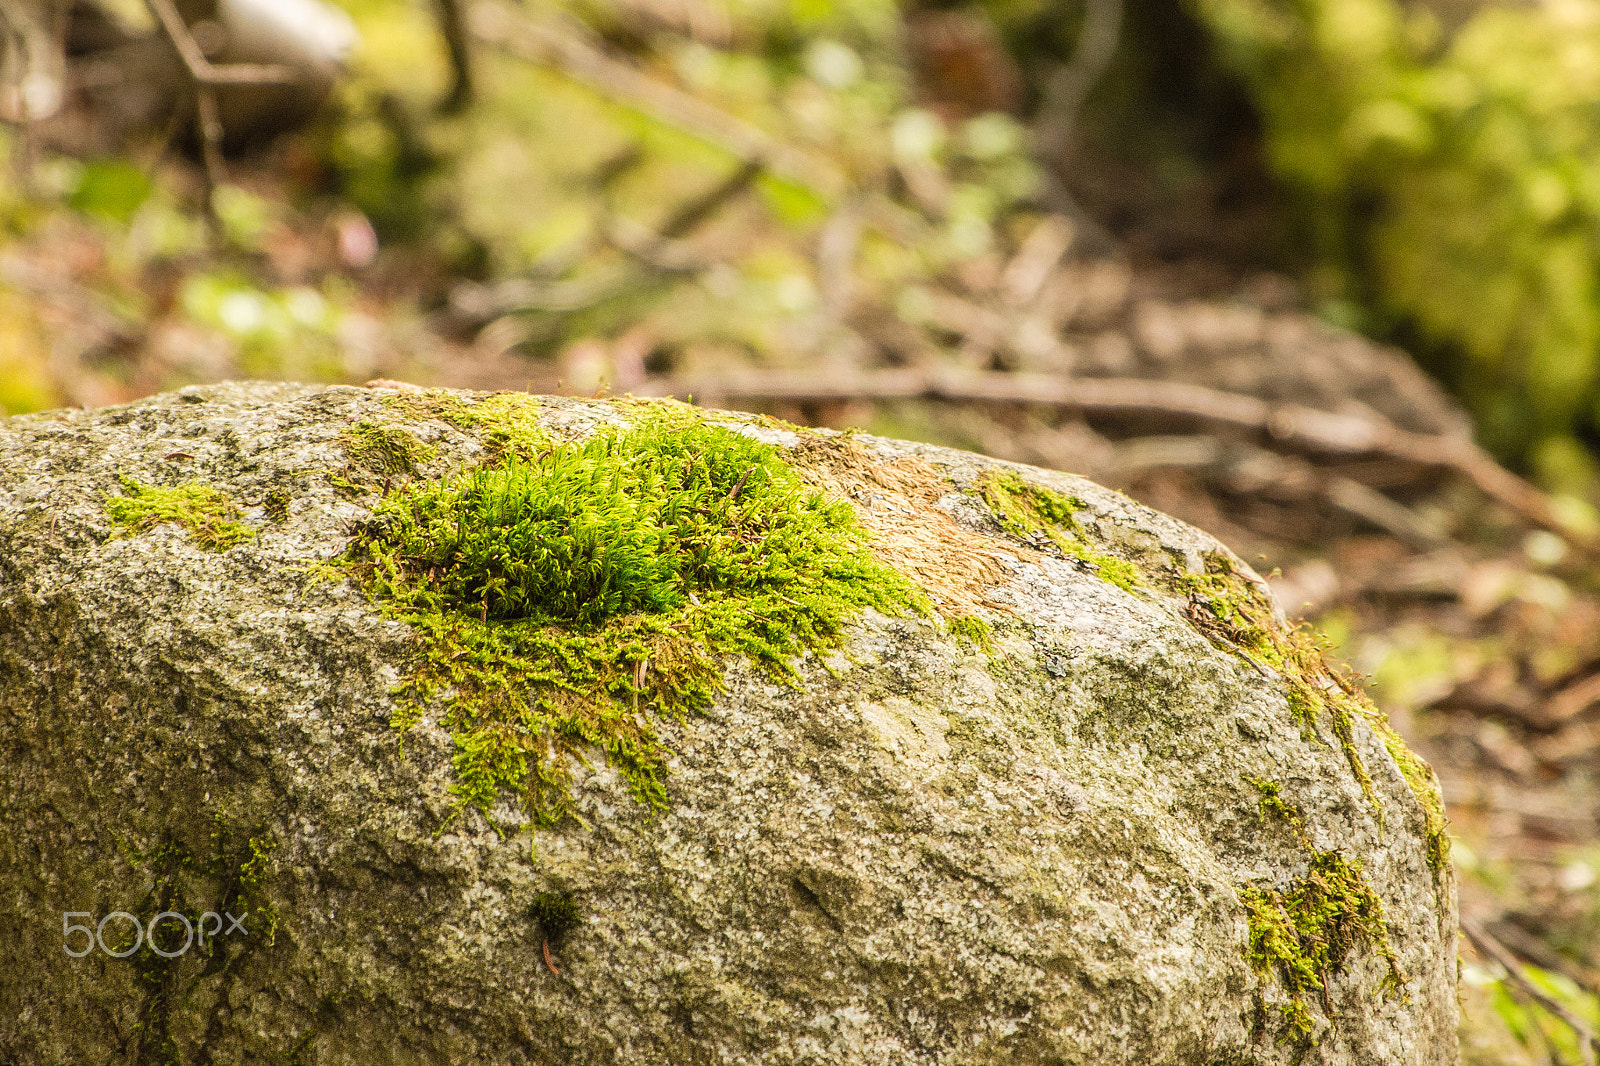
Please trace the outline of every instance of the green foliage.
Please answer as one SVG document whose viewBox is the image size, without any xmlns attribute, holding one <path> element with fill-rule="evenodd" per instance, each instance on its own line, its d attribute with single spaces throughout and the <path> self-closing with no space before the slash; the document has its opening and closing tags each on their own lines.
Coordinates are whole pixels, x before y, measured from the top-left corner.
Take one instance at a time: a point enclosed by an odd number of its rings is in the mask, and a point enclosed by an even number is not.
<svg viewBox="0 0 1600 1066">
<path fill-rule="evenodd" d="M 230 270 L 190 275 L 178 294 L 178 304 L 185 316 L 194 322 L 217 329 L 238 345 L 239 366 L 248 374 L 270 377 L 337 379 L 343 375 L 343 365 L 335 338 L 343 314 L 336 302 L 317 289 L 305 285 L 282 288 L 262 287 Z"/>
<path fill-rule="evenodd" d="M 1263 981 L 1276 974 L 1289 995 L 1290 1003 L 1281 1009 L 1289 1034 L 1303 1039 L 1311 1037 L 1313 1029 L 1307 998 L 1321 1000 L 1329 976 L 1340 972 L 1347 957 L 1356 946 L 1363 942 L 1388 963 L 1385 988 L 1392 992 L 1405 981 L 1387 934 L 1381 902 L 1364 879 L 1359 862 L 1346 860 L 1335 852 L 1312 853 L 1309 872 L 1284 891 L 1247 887 L 1239 891 L 1248 914 L 1249 932 L 1248 962 Z"/>
<path fill-rule="evenodd" d="M 137 535 L 164 523 L 175 523 L 184 527 L 201 547 L 213 551 L 225 550 L 254 537 L 257 533 L 249 526 L 234 520 L 239 514 L 238 507 L 224 490 L 192 481 L 170 488 L 145 485 L 130 477 L 118 476 L 125 495 L 108 497 L 105 504 L 106 513 L 117 528 L 113 531 L 112 538 Z"/>
<path fill-rule="evenodd" d="M 51 332 L 39 319 L 33 306 L 19 293 L 0 291 L 0 415 L 18 414 L 45 409 L 59 402 L 52 384 L 49 369 L 51 357 Z"/>
<path fill-rule="evenodd" d="M 213 194 L 214 209 L 224 238 L 233 246 L 243 251 L 258 252 L 262 250 L 262 240 L 272 220 L 273 205 L 268 201 L 234 185 L 220 185 Z"/>
<path fill-rule="evenodd" d="M 1502 455 L 1530 462 L 1543 473 L 1541 455 L 1571 449 L 1572 435 L 1600 428 L 1600 128 L 1593 119 L 1600 97 L 1593 54 L 1600 43 L 1600 22 L 1589 8 L 1571 5 L 1480 5 L 1460 28 L 1447 34 L 1429 7 L 1405 7 L 1394 0 L 1195 0 L 1195 8 L 1218 42 L 1229 65 L 1247 79 L 1264 120 L 1271 165 L 1298 194 L 1321 263 L 1323 296 L 1364 301 L 1379 328 L 1399 328 L 1416 338 L 1474 410 L 1487 443 Z"/>
<path fill-rule="evenodd" d="M 1086 506 L 1082 501 L 1030 483 L 1010 471 L 990 471 L 979 482 L 979 493 L 1006 532 L 1023 540 L 1033 541 L 1041 537 L 1052 543 L 1064 554 L 1084 564 L 1104 580 L 1131 593 L 1137 592 L 1142 583 L 1138 570 L 1132 564 L 1107 554 L 1094 552 L 1087 544 L 1083 530 L 1072 516 Z"/>
<path fill-rule="evenodd" d="M 1586 1061 L 1585 1049 L 1579 1048 L 1579 1038 L 1567 1021 L 1555 1019 L 1542 1005 L 1536 1005 L 1527 992 L 1507 977 L 1467 962 L 1463 967 L 1463 983 L 1488 988 L 1487 1005 L 1497 1014 L 1514 1040 L 1529 1049 L 1545 1049 L 1551 1061 L 1577 1062 Z M 1595 997 L 1564 974 L 1523 961 L 1520 966 L 1522 976 L 1592 1031 L 1600 1020 L 1600 1007 Z"/>
<path fill-rule="evenodd" d="M 89 163 L 83 167 L 69 199 L 71 206 L 80 211 L 120 223 L 126 224 L 150 194 L 152 187 L 150 179 L 141 168 L 128 161 L 112 158 Z"/>
<path fill-rule="evenodd" d="M 598 747 L 642 803 L 661 807 L 667 798 L 653 715 L 680 716 L 706 707 L 721 684 L 720 657 L 739 654 L 776 679 L 797 681 L 793 657 L 837 645 L 848 618 L 866 606 L 893 613 L 926 608 L 921 590 L 871 556 L 849 505 L 828 501 L 801 481 L 777 450 L 675 405 L 639 406 L 633 426 L 605 428 L 587 440 L 527 450 L 536 426 L 511 427 L 513 403 L 450 406 L 418 396 L 448 418 L 482 417 L 506 442 L 501 459 L 442 481 L 409 484 L 382 499 L 347 563 L 384 611 L 415 626 L 425 645 L 399 725 L 414 721 L 432 699 L 444 701 L 443 721 L 456 740 L 457 797 L 487 814 L 505 792 L 519 798 L 533 822 L 546 827 L 573 813 L 568 760 Z"/>
</svg>

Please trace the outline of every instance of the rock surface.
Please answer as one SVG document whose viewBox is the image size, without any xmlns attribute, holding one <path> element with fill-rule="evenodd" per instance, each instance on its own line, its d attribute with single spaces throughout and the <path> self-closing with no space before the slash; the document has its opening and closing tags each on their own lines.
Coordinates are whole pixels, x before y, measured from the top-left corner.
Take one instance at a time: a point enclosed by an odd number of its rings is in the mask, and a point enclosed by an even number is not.
<svg viewBox="0 0 1600 1066">
<path fill-rule="evenodd" d="M 22 417 L 0 423 L 0 953 L 0 1063 L 839 1063 L 1440 1064 L 1456 1062 L 1455 899 L 1427 775 L 1369 714 L 1304 713 L 1291 666 L 1269 658 L 1206 592 L 1232 587 L 1266 605 L 1259 580 L 1208 536 L 1083 480 L 929 446 L 812 434 L 736 415 L 706 416 L 782 447 L 808 479 L 851 501 L 879 556 L 925 587 L 939 609 L 929 615 L 862 613 L 836 654 L 802 657 L 797 686 L 729 660 L 726 690 L 706 712 L 658 723 L 669 767 L 664 811 L 637 802 L 602 756 L 571 765 L 578 820 L 519 830 L 512 798 L 492 811 L 503 832 L 456 797 L 451 733 L 429 712 L 404 735 L 391 724 L 418 638 L 329 565 L 405 472 L 360 461 L 349 427 L 374 424 L 409 435 L 419 476 L 441 477 L 494 454 L 484 427 L 430 416 L 402 390 L 240 384 L 188 389 L 123 407 Z M 131 491 L 120 478 L 158 487 L 198 483 L 230 493 L 246 531 L 216 536 L 174 522 L 118 525 L 107 504 Z M 1071 498 L 1087 553 L 998 517 L 980 487 L 998 471 Z M 1325 935 L 1315 994 L 1297 995 L 1272 915 L 1322 921 L 1300 948 Z M 580 437 L 639 410 L 622 404 L 545 399 L 538 420 L 555 437 Z M 181 919 L 168 915 L 155 952 L 133 945 L 132 920 L 179 913 L 210 933 L 184 951 Z M 1352 873 L 1382 911 L 1363 928 L 1361 900 L 1327 893 L 1328 870 Z M 952 618 L 985 623 L 959 640 Z"/>
</svg>

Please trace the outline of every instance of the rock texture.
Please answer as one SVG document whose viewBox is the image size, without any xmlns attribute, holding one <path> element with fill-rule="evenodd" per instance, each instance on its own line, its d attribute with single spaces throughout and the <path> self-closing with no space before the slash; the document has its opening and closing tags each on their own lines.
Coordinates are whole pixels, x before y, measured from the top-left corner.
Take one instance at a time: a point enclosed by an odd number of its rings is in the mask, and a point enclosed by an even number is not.
<svg viewBox="0 0 1600 1066">
<path fill-rule="evenodd" d="M 404 469 L 437 478 L 493 454 L 485 428 L 433 416 L 401 390 L 243 384 L 188 389 L 123 407 L 14 418 L 0 425 L 0 998 L 0 1062 L 719 1064 L 1249 1063 L 1440 1064 L 1455 1062 L 1455 898 L 1447 862 L 1430 864 L 1427 770 L 1402 770 L 1376 721 L 1305 712 L 1288 677 L 1214 613 L 1197 613 L 1197 579 L 1230 571 L 1253 590 L 1260 581 L 1207 536 L 1084 480 L 923 445 L 802 433 L 735 415 L 708 416 L 784 447 L 807 477 L 851 501 L 881 557 L 925 586 L 941 610 L 927 616 L 862 615 L 837 655 L 802 659 L 798 687 L 729 661 L 726 692 L 705 713 L 659 723 L 670 769 L 664 812 L 639 804 L 601 757 L 573 767 L 579 822 L 501 833 L 453 795 L 452 739 L 431 713 L 404 734 L 390 724 L 417 640 L 331 565 Z M 1382 913 L 1366 932 L 1349 907 L 1320 928 L 1339 942 L 1315 993 L 1297 997 L 1261 915 L 1297 913 L 1329 862 L 1357 871 Z M 107 503 L 131 491 L 118 477 L 157 487 L 197 483 L 230 493 L 247 534 L 204 537 L 176 522 L 114 522 Z M 1000 521 L 980 488 L 998 470 L 1073 498 L 1087 554 Z M 172 911 L 205 924 L 205 911 L 243 916 L 245 927 L 183 950 L 180 921 L 132 953 L 132 922 Z M 582 436 L 637 409 L 599 402 L 544 400 L 538 419 L 556 437 Z M 365 462 L 348 430 L 361 422 L 400 431 L 420 446 L 401 463 Z M 983 627 L 961 640 L 949 620 L 977 617 Z M 509 797 L 495 819 L 517 822 Z"/>
</svg>

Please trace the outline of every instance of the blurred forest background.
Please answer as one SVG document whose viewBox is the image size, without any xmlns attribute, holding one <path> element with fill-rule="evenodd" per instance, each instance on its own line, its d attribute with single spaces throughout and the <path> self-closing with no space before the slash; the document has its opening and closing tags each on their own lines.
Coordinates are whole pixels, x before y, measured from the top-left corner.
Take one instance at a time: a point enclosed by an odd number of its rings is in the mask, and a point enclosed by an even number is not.
<svg viewBox="0 0 1600 1066">
<path fill-rule="evenodd" d="M 1464 1047 L 1469 1064 L 1595 1063 L 1600 1015 L 1600 82 L 1600 0 L 344 0 L 0 0 L 0 411 L 110 404 L 190 383 L 242 377 L 661 395 L 958 446 L 1085 474 L 1216 533 L 1271 578 L 1287 611 L 1324 629 L 1442 779 L 1462 890 Z"/>
</svg>

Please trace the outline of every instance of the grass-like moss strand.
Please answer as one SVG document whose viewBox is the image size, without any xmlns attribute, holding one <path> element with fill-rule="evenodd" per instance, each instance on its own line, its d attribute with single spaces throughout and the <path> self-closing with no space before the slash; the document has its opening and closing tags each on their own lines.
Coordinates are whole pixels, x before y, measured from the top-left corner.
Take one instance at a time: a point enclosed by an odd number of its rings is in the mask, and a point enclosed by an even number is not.
<svg viewBox="0 0 1600 1066">
<path fill-rule="evenodd" d="M 1028 482 L 1011 471 L 991 471 L 984 475 L 978 485 L 979 495 L 989 506 L 1000 525 L 1007 533 L 1029 542 L 1042 538 L 1068 557 L 1076 560 L 1104 580 L 1130 593 L 1137 593 L 1142 582 L 1137 568 L 1127 561 L 1092 550 L 1073 514 L 1087 507 L 1081 500 Z"/>
</svg>

